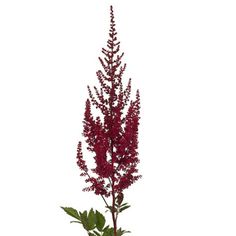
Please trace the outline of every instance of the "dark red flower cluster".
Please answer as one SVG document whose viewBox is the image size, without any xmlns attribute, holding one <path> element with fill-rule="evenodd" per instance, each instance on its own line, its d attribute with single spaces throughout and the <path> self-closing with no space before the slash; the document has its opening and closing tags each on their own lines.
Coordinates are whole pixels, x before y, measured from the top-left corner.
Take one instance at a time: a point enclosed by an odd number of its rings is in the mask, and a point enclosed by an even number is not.
<svg viewBox="0 0 236 236">
<path fill-rule="evenodd" d="M 107 48 L 102 48 L 103 58 L 98 57 L 103 69 L 97 71 L 97 77 L 101 88 L 94 87 L 94 93 L 88 86 L 89 98 L 86 102 L 86 107 L 84 117 L 84 126 L 83 135 L 86 140 L 88 150 L 94 154 L 95 168 L 91 170 L 92 174 L 88 172 L 88 168 L 82 154 L 82 147 L 80 141 L 78 145 L 77 163 L 82 172 L 81 175 L 86 177 L 86 182 L 91 185 L 83 190 L 88 191 L 93 191 L 98 194 L 108 197 L 108 196 L 120 193 L 141 177 L 137 173 L 137 165 L 139 162 L 137 148 L 138 150 L 138 133 L 140 105 L 140 100 L 139 91 L 137 91 L 135 100 L 130 101 L 131 89 L 131 78 L 128 82 L 124 89 L 122 82 L 123 74 L 126 68 L 126 64 L 122 64 L 122 58 L 124 53 L 119 54 L 120 48 L 120 43 L 117 39 L 117 33 L 115 27 L 114 14 L 111 6 L 110 19 L 110 25 L 109 38 L 107 42 Z M 95 118 L 92 114 L 91 109 L 91 105 L 100 111 L 101 115 Z"/>
</svg>

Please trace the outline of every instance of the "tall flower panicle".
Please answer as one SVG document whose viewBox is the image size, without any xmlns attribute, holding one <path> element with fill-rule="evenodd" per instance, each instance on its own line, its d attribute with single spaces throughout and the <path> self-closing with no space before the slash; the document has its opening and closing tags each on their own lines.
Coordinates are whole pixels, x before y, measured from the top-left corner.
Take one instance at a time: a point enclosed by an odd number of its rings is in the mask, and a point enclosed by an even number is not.
<svg viewBox="0 0 236 236">
<path fill-rule="evenodd" d="M 93 153 L 95 167 L 89 171 L 86 162 L 83 157 L 82 150 L 82 145 L 79 141 L 77 156 L 77 163 L 81 170 L 81 175 L 86 177 L 86 182 L 90 185 L 83 190 L 88 191 L 93 191 L 97 194 L 107 197 L 112 196 L 114 200 L 116 196 L 121 196 L 123 191 L 140 178 L 138 174 L 137 165 L 139 163 L 138 154 L 138 130 L 140 115 L 140 98 L 139 91 L 136 92 L 136 96 L 134 100 L 130 100 L 131 92 L 131 79 L 127 82 L 126 86 L 123 86 L 123 75 L 127 65 L 121 62 L 125 53 L 120 53 L 120 43 L 117 39 L 117 32 L 115 26 L 114 12 L 111 5 L 110 12 L 110 23 L 109 38 L 107 42 L 107 47 L 102 49 L 103 58 L 99 57 L 102 69 L 97 71 L 96 75 L 100 85 L 100 88 L 95 87 L 92 89 L 88 86 L 89 99 L 86 102 L 83 125 L 83 135 L 87 144 L 87 150 Z M 101 115 L 95 118 L 92 113 L 92 107 L 99 110 Z"/>
</svg>

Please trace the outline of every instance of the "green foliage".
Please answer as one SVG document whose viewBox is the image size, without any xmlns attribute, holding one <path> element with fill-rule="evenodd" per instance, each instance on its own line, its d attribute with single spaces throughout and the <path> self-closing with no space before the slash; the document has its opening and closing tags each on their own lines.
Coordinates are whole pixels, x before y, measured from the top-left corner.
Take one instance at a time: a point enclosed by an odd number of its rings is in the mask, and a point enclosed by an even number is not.
<svg viewBox="0 0 236 236">
<path fill-rule="evenodd" d="M 122 230 L 120 227 L 117 231 L 117 236 L 120 236 L 126 233 L 130 233 L 130 231 Z"/>
<path fill-rule="evenodd" d="M 102 236 L 114 236 L 114 229 L 112 226 L 111 228 L 109 227 L 105 229 L 104 230 Z"/>
<path fill-rule="evenodd" d="M 81 221 L 83 226 L 85 230 L 89 231 L 93 230 L 96 226 L 97 219 L 96 218 L 96 214 L 95 214 L 93 209 L 90 209 L 89 213 L 86 212 L 88 211 L 80 212 Z"/>
<path fill-rule="evenodd" d="M 75 221 L 77 222 L 81 222 L 81 220 L 80 216 L 77 211 L 76 209 L 69 207 L 61 207 L 67 214 L 73 217 L 79 221 Z"/>
<path fill-rule="evenodd" d="M 93 209 L 92 208 L 89 212 L 88 216 L 88 220 L 89 230 L 91 230 L 95 228 L 96 226 L 96 216 Z"/>
<path fill-rule="evenodd" d="M 88 232 L 88 235 L 91 236 L 95 236 L 97 235 L 90 232 Z"/>
<path fill-rule="evenodd" d="M 88 227 L 87 222 L 88 224 L 87 219 L 87 211 L 83 211 L 85 212 L 79 212 L 81 218 L 81 222 L 85 230 L 87 230 Z"/>
<path fill-rule="evenodd" d="M 131 206 L 127 204 L 129 203 L 125 203 L 120 205 L 116 203 L 115 206 L 114 210 L 112 206 L 107 206 L 105 207 L 109 209 L 112 214 L 112 212 L 116 212 L 120 213 L 129 208 Z M 107 209 L 106 213 L 108 211 Z"/>
<path fill-rule="evenodd" d="M 97 236 L 101 236 L 101 235 L 98 231 L 94 230 L 93 233 Z"/>
<path fill-rule="evenodd" d="M 105 226 L 106 221 L 104 215 L 98 211 L 94 211 L 92 207 L 89 212 L 87 211 L 79 212 L 75 209 L 70 207 L 61 207 L 67 214 L 76 219 L 76 221 L 71 221 L 71 223 L 79 223 L 83 225 L 83 227 L 87 232 L 89 236 L 114 236 L 114 229 L 113 227 Z M 126 203 L 124 203 L 117 208 L 116 211 L 121 212 L 129 207 L 131 207 Z M 117 236 L 121 236 L 126 233 L 128 233 L 131 231 L 126 231 L 119 228 L 117 231 Z"/>
<path fill-rule="evenodd" d="M 122 204 L 119 208 L 119 212 L 121 212 L 129 208 L 131 206 L 127 204 L 129 203 L 126 203 Z"/>
<path fill-rule="evenodd" d="M 104 216 L 103 215 L 103 214 L 96 210 L 95 212 L 92 208 L 89 212 L 87 211 L 79 212 L 75 209 L 70 207 L 61 207 L 67 214 L 76 219 L 76 221 L 71 221 L 71 223 L 79 223 L 83 225 L 83 228 L 87 231 L 89 236 L 103 236 L 103 235 L 105 231 L 105 235 L 111 231 L 111 229 L 107 226 L 104 228 L 106 221 Z"/>
<path fill-rule="evenodd" d="M 106 221 L 104 216 L 98 211 L 96 211 L 96 228 L 100 231 L 102 231 Z"/>
<path fill-rule="evenodd" d="M 114 236 L 114 228 L 112 227 L 107 227 L 107 228 L 103 230 L 103 232 L 102 236 Z M 130 231 L 126 231 L 121 229 L 120 227 L 117 231 L 117 236 L 121 236 L 126 233 L 130 233 Z"/>
</svg>

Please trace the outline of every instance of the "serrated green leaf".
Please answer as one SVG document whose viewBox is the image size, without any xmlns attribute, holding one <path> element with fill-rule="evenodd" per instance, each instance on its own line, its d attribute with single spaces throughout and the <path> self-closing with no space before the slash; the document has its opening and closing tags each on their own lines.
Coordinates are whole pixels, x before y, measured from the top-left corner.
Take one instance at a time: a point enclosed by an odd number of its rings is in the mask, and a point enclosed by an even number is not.
<svg viewBox="0 0 236 236">
<path fill-rule="evenodd" d="M 96 211 L 96 226 L 99 231 L 102 231 L 106 221 L 104 216 L 98 211 Z"/>
<path fill-rule="evenodd" d="M 84 229 L 88 231 L 89 230 L 89 226 L 87 214 L 87 211 L 82 212 L 84 213 L 79 212 L 80 214 L 82 224 L 84 228 Z"/>
<path fill-rule="evenodd" d="M 126 233 L 130 233 L 130 231 L 122 230 L 120 227 L 117 231 L 117 236 L 121 236 Z"/>
<path fill-rule="evenodd" d="M 121 228 L 117 230 L 117 236 L 121 236 L 122 235 L 122 231 Z"/>
<path fill-rule="evenodd" d="M 92 208 L 89 212 L 88 217 L 88 226 L 89 230 L 90 230 L 94 229 L 96 225 L 95 226 L 96 221 L 96 217 L 93 209 Z"/>
<path fill-rule="evenodd" d="M 76 209 L 69 207 L 61 207 L 66 213 L 74 218 L 75 218 L 80 221 L 81 221 L 80 215 L 78 213 Z"/>
<path fill-rule="evenodd" d="M 114 228 L 107 228 L 107 229 L 103 231 L 103 235 L 101 236 L 114 236 Z"/>
</svg>

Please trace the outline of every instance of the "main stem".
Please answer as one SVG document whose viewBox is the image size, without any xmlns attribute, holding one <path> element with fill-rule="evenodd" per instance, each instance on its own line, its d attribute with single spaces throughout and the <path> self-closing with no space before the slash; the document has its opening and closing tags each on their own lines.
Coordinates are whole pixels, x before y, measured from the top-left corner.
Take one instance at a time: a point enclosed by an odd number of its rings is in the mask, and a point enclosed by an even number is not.
<svg viewBox="0 0 236 236">
<path fill-rule="evenodd" d="M 114 236 L 117 236 L 117 219 L 115 215 L 115 198 L 114 179 L 114 175 L 115 173 L 113 172 L 112 181 L 112 213 L 112 217 L 114 232 Z M 111 150 L 112 168 L 113 170 L 114 171 L 114 159 L 113 155 L 114 149 L 113 144 L 113 140 L 111 137 Z M 114 35 L 112 31 L 112 46 L 111 51 L 112 55 L 111 60 L 111 69 L 113 69 L 113 58 L 114 54 L 113 50 L 114 44 L 113 46 L 114 40 Z M 113 99 L 115 98 L 111 97 L 110 104 L 110 111 L 112 123 L 113 123 Z M 114 75 L 115 74 L 111 75 L 112 91 L 112 96 L 114 95 Z"/>
<path fill-rule="evenodd" d="M 112 213 L 111 211 L 112 215 L 112 218 L 114 230 L 114 236 L 118 235 L 117 234 L 117 219 L 115 215 L 115 196 L 114 181 L 114 172 L 111 180 L 112 182 L 111 188 L 112 186 Z M 114 169 L 114 165 L 113 150 L 113 141 L 111 138 L 111 155 L 112 161 L 113 171 Z M 111 116 L 112 114 L 112 106 L 111 108 Z"/>
<path fill-rule="evenodd" d="M 114 188 L 114 184 L 113 182 L 112 191 L 112 216 L 114 231 L 114 236 L 118 235 L 117 234 L 117 220 L 115 214 L 115 195 Z"/>
</svg>

